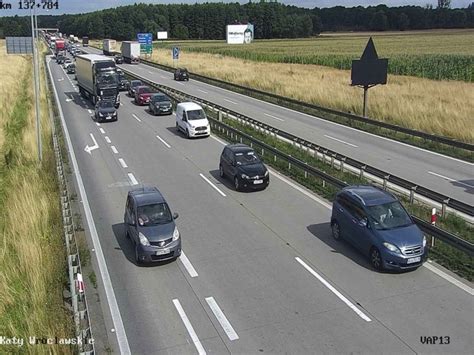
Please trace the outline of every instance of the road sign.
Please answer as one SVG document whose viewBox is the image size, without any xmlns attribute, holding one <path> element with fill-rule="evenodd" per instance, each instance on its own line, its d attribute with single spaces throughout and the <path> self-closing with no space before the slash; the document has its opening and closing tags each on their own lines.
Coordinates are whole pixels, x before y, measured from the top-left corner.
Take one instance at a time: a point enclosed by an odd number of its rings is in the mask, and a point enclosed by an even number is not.
<svg viewBox="0 0 474 355">
<path fill-rule="evenodd" d="M 152 52 L 153 47 L 152 42 L 153 37 L 152 33 L 138 33 L 137 36 L 138 41 L 140 44 L 140 53 L 143 54 L 151 54 Z"/>
<path fill-rule="evenodd" d="M 33 52 L 33 46 L 32 37 L 6 37 L 6 44 L 7 54 L 32 54 Z"/>
<path fill-rule="evenodd" d="M 180 48 L 178 47 L 173 47 L 172 52 L 173 60 L 175 60 L 179 59 L 180 52 Z"/>
</svg>

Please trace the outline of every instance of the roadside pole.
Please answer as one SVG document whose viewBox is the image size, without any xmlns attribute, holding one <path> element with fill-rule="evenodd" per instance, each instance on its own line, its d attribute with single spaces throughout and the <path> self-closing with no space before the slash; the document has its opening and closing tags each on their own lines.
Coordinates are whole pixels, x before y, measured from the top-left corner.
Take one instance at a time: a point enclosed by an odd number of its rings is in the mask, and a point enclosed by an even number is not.
<svg viewBox="0 0 474 355">
<path fill-rule="evenodd" d="M 31 26 L 33 46 L 33 64 L 34 84 L 35 100 L 36 122 L 37 147 L 38 151 L 38 160 L 40 164 L 42 160 L 42 150 L 41 133 L 40 114 L 39 91 L 39 63 L 39 56 L 37 42 L 37 23 L 36 12 L 34 8 L 32 12 L 30 8 Z"/>
</svg>

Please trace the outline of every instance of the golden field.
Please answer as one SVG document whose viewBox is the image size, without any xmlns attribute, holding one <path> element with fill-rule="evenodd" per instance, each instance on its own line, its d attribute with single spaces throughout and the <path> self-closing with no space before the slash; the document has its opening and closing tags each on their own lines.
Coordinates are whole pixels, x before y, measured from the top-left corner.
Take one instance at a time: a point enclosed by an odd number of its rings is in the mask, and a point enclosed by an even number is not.
<svg viewBox="0 0 474 355">
<path fill-rule="evenodd" d="M 0 334 L 9 337 L 15 336 L 26 339 L 30 336 L 47 337 L 69 337 L 73 334 L 70 313 L 64 308 L 62 293 L 66 278 L 65 254 L 62 236 L 62 220 L 59 202 L 59 195 L 51 137 L 51 128 L 46 98 L 47 89 L 43 72 L 41 85 L 41 105 L 43 148 L 43 163 L 38 165 L 37 158 L 34 105 L 34 97 L 32 85 L 32 61 L 31 56 L 6 55 L 5 41 L 0 41 L 0 104 L 2 108 L 0 112 L 0 236 L 0 319 Z M 72 349 L 62 346 L 29 346 L 25 344 L 22 348 L 3 346 L 1 352 L 10 353 L 70 353 Z"/>
</svg>

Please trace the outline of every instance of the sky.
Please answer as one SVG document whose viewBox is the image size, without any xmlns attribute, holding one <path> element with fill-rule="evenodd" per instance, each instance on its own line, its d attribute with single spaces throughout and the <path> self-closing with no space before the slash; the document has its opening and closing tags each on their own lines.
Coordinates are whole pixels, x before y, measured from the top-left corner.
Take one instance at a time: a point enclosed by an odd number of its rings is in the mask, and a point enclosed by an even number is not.
<svg viewBox="0 0 474 355">
<path fill-rule="evenodd" d="M 186 3 L 190 4 L 208 2 L 222 2 L 222 0 L 217 1 L 209 0 L 116 0 L 57 0 L 59 3 L 59 10 L 52 10 L 47 13 L 43 10 L 38 12 L 38 14 L 55 14 L 91 12 L 97 10 L 132 4 L 138 2 L 162 4 L 181 3 Z M 309 8 L 320 7 L 344 6 L 348 7 L 359 6 L 366 6 L 382 4 L 389 6 L 417 5 L 422 6 L 430 4 L 436 7 L 438 0 L 392 0 L 388 1 L 380 0 L 363 0 L 359 1 L 351 0 L 280 0 L 281 3 Z M 3 3 L 12 3 L 12 10 L 0 10 L 0 16 L 29 15 L 29 10 L 18 10 L 18 0 L 3 0 Z M 474 0 L 451 0 L 451 7 L 466 7 Z M 240 0 L 239 2 L 244 3 L 248 2 L 248 0 Z M 234 2 L 239 0 L 229 0 Z M 35 0 L 38 2 L 41 0 Z"/>
</svg>

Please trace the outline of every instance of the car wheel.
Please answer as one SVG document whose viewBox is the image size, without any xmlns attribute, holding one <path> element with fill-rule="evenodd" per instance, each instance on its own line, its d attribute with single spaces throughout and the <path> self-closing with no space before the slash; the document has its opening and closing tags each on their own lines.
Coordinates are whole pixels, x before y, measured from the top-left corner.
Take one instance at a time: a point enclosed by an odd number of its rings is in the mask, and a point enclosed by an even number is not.
<svg viewBox="0 0 474 355">
<path fill-rule="evenodd" d="M 338 223 L 338 222 L 335 221 L 332 225 L 332 235 L 335 240 L 340 241 L 342 239 L 341 234 L 340 227 Z"/>
<path fill-rule="evenodd" d="M 222 165 L 219 165 L 219 174 L 222 179 L 223 177 L 224 179 L 225 175 Z"/>
<path fill-rule="evenodd" d="M 240 191 L 241 187 L 240 189 L 240 184 L 238 178 L 236 177 L 234 177 L 234 186 L 236 191 Z"/>
<path fill-rule="evenodd" d="M 188 129 L 186 129 L 186 136 L 189 140 L 191 137 Z"/>
<path fill-rule="evenodd" d="M 375 269 L 380 271 L 383 270 L 383 263 L 381 255 L 379 251 L 376 247 L 374 247 L 371 249 L 370 256 L 370 261 L 372 265 L 374 268 Z"/>
</svg>

